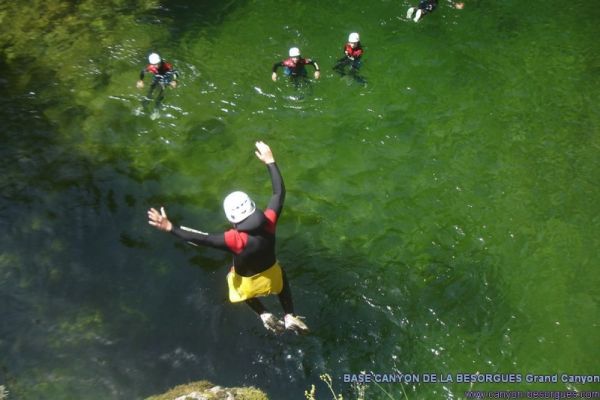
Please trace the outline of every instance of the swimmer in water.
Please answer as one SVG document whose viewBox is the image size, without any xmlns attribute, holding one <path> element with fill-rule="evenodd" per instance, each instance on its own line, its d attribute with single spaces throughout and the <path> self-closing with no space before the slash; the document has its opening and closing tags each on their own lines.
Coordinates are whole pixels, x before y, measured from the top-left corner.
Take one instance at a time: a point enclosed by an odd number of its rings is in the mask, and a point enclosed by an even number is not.
<svg viewBox="0 0 600 400">
<path fill-rule="evenodd" d="M 136 84 L 137 88 L 140 89 L 144 88 L 144 81 L 145 73 L 148 72 L 153 75 L 153 79 L 146 97 L 150 99 L 155 89 L 160 89 L 156 101 L 156 106 L 159 107 L 164 99 L 164 90 L 167 85 L 173 88 L 177 87 L 177 80 L 178 74 L 171 64 L 164 60 L 156 53 L 151 53 L 148 58 L 149 64 L 140 72 L 139 79 Z"/>
<path fill-rule="evenodd" d="M 348 41 L 344 48 L 344 56 L 338 60 L 333 68 L 342 75 L 345 75 L 345 68 L 349 66 L 349 73 L 356 73 L 359 69 L 361 65 L 361 58 L 364 52 L 360 41 L 360 37 L 358 33 L 354 32 L 349 34 Z"/>
<path fill-rule="evenodd" d="M 319 79 L 320 75 L 320 69 L 318 65 L 314 60 L 301 57 L 301 53 L 298 47 L 293 47 L 289 49 L 289 57 L 286 59 L 274 64 L 272 68 L 272 80 L 277 81 L 277 69 L 282 66 L 284 75 L 288 76 L 296 83 L 307 76 L 306 65 L 310 65 L 315 68 L 314 77 L 315 79 Z"/>
<path fill-rule="evenodd" d="M 407 20 L 413 18 L 414 22 L 418 22 L 423 16 L 435 10 L 437 6 L 438 2 L 437 0 L 420 0 L 418 7 L 410 7 L 407 12 L 406 16 Z M 457 9 L 464 9 L 464 3 L 458 2 L 448 1 L 452 6 Z"/>
</svg>

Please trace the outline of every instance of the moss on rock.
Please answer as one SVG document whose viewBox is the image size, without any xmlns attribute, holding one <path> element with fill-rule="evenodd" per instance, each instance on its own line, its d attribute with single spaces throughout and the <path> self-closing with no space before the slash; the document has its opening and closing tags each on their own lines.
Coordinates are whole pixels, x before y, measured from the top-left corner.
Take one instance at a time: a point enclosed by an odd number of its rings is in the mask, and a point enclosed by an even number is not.
<svg viewBox="0 0 600 400">
<path fill-rule="evenodd" d="M 247 387 L 225 388 L 215 385 L 207 381 L 198 381 L 187 384 L 179 385 L 162 394 L 149 397 L 144 400 L 268 400 L 267 395 L 260 390 L 253 387 Z"/>
</svg>

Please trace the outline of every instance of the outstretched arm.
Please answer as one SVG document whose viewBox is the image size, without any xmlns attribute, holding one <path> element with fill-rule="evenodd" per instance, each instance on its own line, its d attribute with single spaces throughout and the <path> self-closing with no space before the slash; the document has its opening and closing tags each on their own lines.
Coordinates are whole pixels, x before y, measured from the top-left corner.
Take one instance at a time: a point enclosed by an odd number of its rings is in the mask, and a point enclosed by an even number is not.
<svg viewBox="0 0 600 400">
<path fill-rule="evenodd" d="M 282 66 L 283 66 L 283 62 L 278 62 L 274 64 L 272 68 L 272 80 L 275 81 L 277 80 L 277 69 Z"/>
<path fill-rule="evenodd" d="M 317 63 L 314 60 L 310 60 L 306 63 L 312 65 L 315 69 L 314 76 L 315 79 L 319 79 L 320 75 L 320 69 Z"/>
<path fill-rule="evenodd" d="M 268 208 L 274 211 L 279 216 L 281 212 L 285 198 L 285 188 L 282 176 L 278 168 L 271 150 L 269 146 L 260 140 L 256 145 L 257 150 L 255 153 L 258 158 L 265 163 L 268 169 L 271 179 L 273 193 L 269 202 Z"/>
<path fill-rule="evenodd" d="M 193 245 L 202 245 L 216 248 L 224 250 L 228 250 L 223 234 L 218 235 L 214 234 L 210 234 L 182 226 L 175 226 L 168 218 L 164 207 L 161 207 L 160 212 L 153 208 L 148 209 L 148 223 L 157 229 L 165 232 L 169 232 L 181 239 Z"/>
</svg>

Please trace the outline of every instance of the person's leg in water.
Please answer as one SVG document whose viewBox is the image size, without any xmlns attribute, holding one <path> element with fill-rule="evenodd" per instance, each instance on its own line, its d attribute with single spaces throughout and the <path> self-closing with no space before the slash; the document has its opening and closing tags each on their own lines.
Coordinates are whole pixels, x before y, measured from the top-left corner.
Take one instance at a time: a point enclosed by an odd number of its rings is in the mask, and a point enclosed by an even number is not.
<svg viewBox="0 0 600 400">
<path fill-rule="evenodd" d="M 436 8 L 437 4 L 435 1 L 431 0 L 420 0 L 420 2 L 418 8 L 414 17 L 414 22 L 418 22 L 422 17 L 431 12 Z"/>
<path fill-rule="evenodd" d="M 165 96 L 165 91 L 167 86 L 171 86 L 171 85 L 175 78 L 177 76 L 175 72 L 171 71 L 172 72 L 168 72 L 159 80 L 160 90 L 158 97 L 157 95 L 156 104 L 156 109 L 160 109 L 162 105 L 162 102 Z"/>
<path fill-rule="evenodd" d="M 411 19 L 412 18 L 414 13 L 417 9 L 417 7 L 410 7 L 407 11 L 406 17 L 407 19 Z"/>
<path fill-rule="evenodd" d="M 146 110 L 149 103 L 152 97 L 152 95 L 158 83 L 157 79 L 155 77 L 152 82 L 150 86 L 147 94 L 143 100 L 142 103 L 144 109 Z"/>
<path fill-rule="evenodd" d="M 287 278 L 285 271 L 282 270 L 283 287 L 282 291 L 278 295 L 279 300 L 285 315 L 284 320 L 285 328 L 293 331 L 297 333 L 308 333 L 308 327 L 303 323 L 299 317 L 294 314 L 294 309 L 291 290 Z"/>
<path fill-rule="evenodd" d="M 357 83 L 362 84 L 366 84 L 367 82 L 365 78 L 361 75 L 359 74 L 359 70 L 361 66 L 361 62 L 362 61 L 354 59 L 351 64 L 349 73 L 354 79 Z"/>
<path fill-rule="evenodd" d="M 147 111 L 147 105 L 152 98 L 153 91 L 158 89 L 158 94 L 154 103 L 154 107 L 150 116 L 151 119 L 154 120 L 160 117 L 160 111 L 165 94 L 164 95 L 165 89 L 165 84 L 164 80 L 156 77 L 148 94 L 145 107 L 144 107 Z"/>
<path fill-rule="evenodd" d="M 261 319 L 265 328 L 270 331 L 277 333 L 280 333 L 284 331 L 284 324 L 279 320 L 271 313 L 267 309 L 258 298 L 250 298 L 244 302 L 257 313 Z"/>
<path fill-rule="evenodd" d="M 339 73 L 341 77 L 348 76 L 354 79 L 358 83 L 362 84 L 366 84 L 366 79 L 359 74 L 359 69 L 361 65 L 361 61 L 357 59 L 352 60 L 346 57 L 339 59 L 333 68 L 337 72 Z M 346 73 L 346 67 L 348 68 Z"/>
<path fill-rule="evenodd" d="M 164 98 L 165 87 L 165 83 L 162 81 L 158 83 L 159 89 L 159 93 L 156 99 L 155 105 L 155 109 L 160 109 Z"/>
<path fill-rule="evenodd" d="M 345 73 L 345 68 L 349 63 L 351 60 L 346 57 L 342 57 L 344 58 L 339 59 L 334 66 L 333 69 L 337 72 L 342 76 L 343 76 L 347 73 Z"/>
<path fill-rule="evenodd" d="M 297 73 L 296 73 L 291 69 L 289 67 L 285 67 L 283 71 L 284 75 L 288 77 L 290 81 L 293 85 L 295 89 L 298 89 L 301 85 L 300 79 L 301 77 L 302 76 Z"/>
<path fill-rule="evenodd" d="M 300 76 L 296 75 L 292 75 L 290 78 L 293 84 L 295 89 L 299 89 L 302 85 L 302 80 L 304 79 Z"/>
<path fill-rule="evenodd" d="M 293 82 L 295 89 L 299 90 L 298 89 L 306 87 L 310 87 L 310 85 L 309 81 L 307 77 L 307 73 L 306 69 L 303 69 L 294 74 L 291 74 L 290 76 Z"/>
</svg>

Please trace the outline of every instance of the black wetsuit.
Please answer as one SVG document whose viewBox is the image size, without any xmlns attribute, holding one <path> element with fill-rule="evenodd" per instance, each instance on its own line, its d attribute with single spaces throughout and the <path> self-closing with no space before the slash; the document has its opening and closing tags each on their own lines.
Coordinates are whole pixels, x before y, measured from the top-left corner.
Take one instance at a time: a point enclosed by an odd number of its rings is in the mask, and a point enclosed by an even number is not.
<svg viewBox="0 0 600 400">
<path fill-rule="evenodd" d="M 282 61 L 275 63 L 272 68 L 272 72 L 276 72 L 279 67 L 284 67 L 284 74 L 293 78 L 300 77 L 305 77 L 307 74 L 305 66 L 308 65 L 312 65 L 316 71 L 320 71 L 318 65 L 314 60 L 310 59 L 306 59 L 298 56 L 296 61 L 292 56 Z"/>
<path fill-rule="evenodd" d="M 155 103 L 159 106 L 164 98 L 164 90 L 165 86 L 178 77 L 178 72 L 173 68 L 171 64 L 165 61 L 161 61 L 157 67 L 151 64 L 141 70 L 139 79 L 143 80 L 146 72 L 149 72 L 153 74 L 153 80 L 146 97 L 151 98 L 154 90 L 159 86 L 160 90 Z"/>
<path fill-rule="evenodd" d="M 437 6 L 437 0 L 421 0 L 419 4 L 418 8 L 422 10 L 424 14 L 425 14 L 434 10 Z"/>
<path fill-rule="evenodd" d="M 208 246 L 233 253 L 233 263 L 236 273 L 242 276 L 249 277 L 265 271 L 276 263 L 275 242 L 275 236 L 276 224 L 282 210 L 285 197 L 285 188 L 282 177 L 276 163 L 267 164 L 272 184 L 273 192 L 267 208 L 264 212 L 258 209 L 246 219 L 236 225 L 231 229 L 221 234 L 211 234 L 180 226 L 173 225 L 172 234 L 192 244 Z M 286 314 L 293 314 L 293 306 L 290 289 L 285 273 L 282 268 L 283 282 L 283 290 L 278 296 Z M 258 314 L 267 311 L 257 298 L 245 300 Z"/>
<path fill-rule="evenodd" d="M 347 43 L 344 48 L 344 57 L 340 58 L 335 65 L 333 69 L 343 75 L 345 74 L 344 70 L 346 66 L 350 66 L 350 72 L 354 73 L 360 68 L 361 62 L 361 58 L 363 54 L 363 50 L 359 41 L 354 48 L 350 43 Z"/>
</svg>

